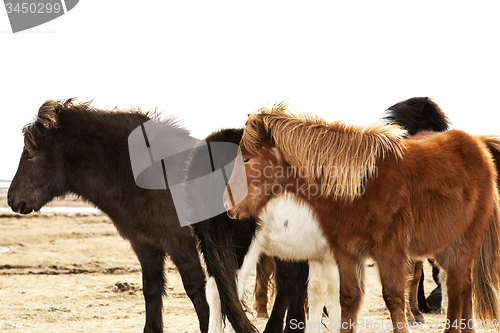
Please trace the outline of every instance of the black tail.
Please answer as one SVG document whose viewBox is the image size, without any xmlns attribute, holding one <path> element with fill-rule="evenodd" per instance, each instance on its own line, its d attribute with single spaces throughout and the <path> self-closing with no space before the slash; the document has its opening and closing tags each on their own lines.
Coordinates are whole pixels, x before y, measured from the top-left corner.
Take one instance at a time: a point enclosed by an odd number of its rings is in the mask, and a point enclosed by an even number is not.
<svg viewBox="0 0 500 333">
<path fill-rule="evenodd" d="M 250 244 L 251 236 L 255 232 L 256 222 L 252 219 L 236 221 L 230 220 L 225 213 L 213 218 L 195 225 L 195 232 L 200 240 L 200 249 L 203 254 L 207 268 L 208 275 L 214 278 L 217 286 L 221 304 L 221 310 L 223 318 L 227 318 L 236 332 L 249 333 L 257 332 L 256 328 L 251 324 L 246 315 L 243 305 L 239 300 L 236 281 L 237 271 L 241 264 L 241 260 L 245 254 L 237 253 L 243 250 L 247 250 Z M 232 235 L 233 231 L 230 225 L 231 223 L 239 224 L 238 229 L 247 229 L 249 236 L 248 243 L 244 240 L 234 241 Z"/>
<path fill-rule="evenodd" d="M 242 304 L 239 300 L 236 281 L 238 269 L 241 265 L 252 240 L 257 224 L 254 219 L 248 219 L 236 221 L 230 219 L 225 212 L 191 226 L 199 242 L 199 248 L 204 257 L 209 277 L 213 277 L 216 283 L 220 299 L 222 316 L 228 319 L 235 331 L 241 333 L 254 333 L 258 330 L 251 324 L 246 315 Z M 236 158 L 237 152 L 227 152 L 226 161 L 220 160 L 220 155 L 216 158 L 208 155 L 208 150 L 202 147 L 193 153 L 187 172 L 188 179 L 197 179 L 205 175 L 207 170 L 201 166 L 209 160 L 212 164 L 212 168 L 218 170 Z M 236 149 L 243 133 L 243 129 L 229 129 L 216 132 L 206 138 L 206 142 L 233 142 Z M 201 193 L 189 190 L 186 194 L 186 202 L 197 211 L 211 211 L 214 207 L 203 207 L 206 200 Z M 226 180 L 220 179 L 206 178 L 210 183 L 203 184 L 207 188 L 213 188 L 214 197 L 220 198 L 220 202 L 216 201 L 222 208 L 222 199 Z"/>
<path fill-rule="evenodd" d="M 409 137 L 423 131 L 443 132 L 449 129 L 451 123 L 446 115 L 434 101 L 427 97 L 414 97 L 395 104 L 387 109 L 387 115 L 384 119 L 393 124 L 399 125 L 407 130 Z"/>
</svg>

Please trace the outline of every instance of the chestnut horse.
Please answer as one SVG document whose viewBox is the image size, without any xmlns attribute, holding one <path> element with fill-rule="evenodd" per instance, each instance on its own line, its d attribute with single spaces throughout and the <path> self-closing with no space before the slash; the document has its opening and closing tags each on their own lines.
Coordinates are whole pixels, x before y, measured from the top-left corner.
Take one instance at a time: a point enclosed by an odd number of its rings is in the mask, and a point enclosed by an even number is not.
<svg viewBox="0 0 500 333">
<path fill-rule="evenodd" d="M 25 214 L 36 211 L 56 197 L 72 192 L 92 203 L 111 218 L 120 235 L 129 241 L 142 266 L 143 291 L 146 307 L 146 320 L 144 332 L 163 333 L 162 298 L 165 293 L 164 259 L 168 254 L 180 273 L 184 287 L 196 310 L 198 316 L 201 332 L 208 332 L 209 309 L 205 295 L 205 277 L 199 258 L 195 241 L 189 228 L 180 226 L 170 192 L 165 190 L 149 190 L 138 187 L 134 180 L 129 154 L 128 137 L 133 130 L 150 120 L 150 116 L 137 110 L 109 111 L 91 107 L 89 103 L 75 103 L 71 99 L 64 101 L 48 100 L 40 107 L 36 120 L 23 129 L 25 144 L 17 172 L 8 191 L 8 202 L 13 211 Z M 172 132 L 182 137 L 188 136 L 188 132 L 177 125 L 174 119 L 168 119 L 162 122 L 172 128 Z"/>
<path fill-rule="evenodd" d="M 411 139 L 420 139 L 439 132 L 444 132 L 448 130 L 451 123 L 446 115 L 434 101 L 427 97 L 414 97 L 395 104 L 390 107 L 386 110 L 387 115 L 384 119 L 391 124 L 398 125 L 404 128 Z M 424 288 L 423 261 L 417 260 L 414 264 L 413 276 L 409 288 L 409 304 L 408 321 L 424 322 L 424 317 L 422 312 L 431 313 L 434 309 L 429 308 L 425 295 Z M 439 270 L 437 266 L 433 266 L 433 276 L 438 280 Z M 438 290 L 442 290 L 441 295 L 446 289 L 445 284 L 441 284 Z M 441 309 L 446 309 L 446 304 L 441 305 L 444 299 L 439 302 Z"/>
<path fill-rule="evenodd" d="M 471 136 L 456 129 L 421 140 L 404 140 L 405 131 L 398 127 L 388 125 L 366 126 L 354 126 L 339 122 L 330 123 L 313 116 L 296 116 L 289 114 L 284 104 L 277 104 L 270 110 L 264 108 L 249 116 L 240 146 L 245 167 L 236 167 L 223 195 L 229 217 L 238 218 L 274 214 L 278 222 L 281 215 L 288 216 L 308 211 L 311 219 L 303 221 L 305 230 L 320 229 L 320 235 L 302 233 L 301 246 L 313 243 L 323 236 L 337 261 L 340 279 L 341 332 L 356 331 L 357 317 L 363 293 L 363 258 L 372 257 L 378 264 L 384 300 L 390 312 L 394 332 L 408 332 L 405 314 L 405 286 L 410 269 L 409 260 L 432 255 L 446 272 L 449 295 L 446 331 L 474 331 L 473 308 L 480 319 L 497 319 L 499 312 L 499 201 L 496 189 L 496 170 L 487 145 L 500 151 L 500 138 Z M 243 186 L 248 186 L 248 194 L 242 202 L 234 202 L 233 197 Z M 297 246 L 296 252 L 305 250 Z M 281 222 L 286 224 L 286 218 L 282 217 Z"/>
<path fill-rule="evenodd" d="M 433 100 L 427 97 L 414 97 L 395 104 L 388 108 L 386 119 L 391 124 L 399 125 L 407 130 L 410 139 L 419 140 L 441 132 L 448 131 L 451 123 L 447 116 Z M 412 283 L 410 284 L 409 299 L 410 308 L 415 320 L 423 322 L 423 316 L 420 311 L 430 313 L 433 309 L 428 306 L 425 296 L 423 285 L 423 276 L 422 261 L 416 261 L 413 279 Z M 494 143 L 484 138 L 493 157 L 497 171 L 500 166 L 500 152 L 495 148 Z M 439 275 L 439 268 L 433 264 L 433 275 L 436 282 Z M 442 291 L 439 295 L 446 293 L 446 286 L 444 283 L 437 287 Z M 441 311 L 446 309 L 445 297 L 442 300 Z M 497 177 L 497 188 L 500 188 L 499 180 Z"/>
<path fill-rule="evenodd" d="M 450 123 L 447 117 L 437 104 L 427 97 L 414 97 L 394 104 L 386 110 L 387 115 L 384 119 L 390 123 L 398 125 L 407 130 L 408 136 L 412 137 L 423 131 L 428 132 L 443 132 L 449 129 Z M 423 261 L 416 261 L 413 275 L 409 290 L 409 310 L 407 318 L 408 322 L 424 322 L 424 317 L 420 311 L 430 313 L 431 311 L 426 301 L 423 285 Z M 257 316 L 267 316 L 267 287 L 269 283 L 269 278 L 274 268 L 274 264 L 272 258 L 262 253 L 257 267 L 254 310 L 257 312 Z M 433 273 L 436 269 L 436 277 L 439 273 L 439 268 L 433 266 Z"/>
<path fill-rule="evenodd" d="M 446 115 L 434 101 L 427 97 L 414 97 L 394 104 L 386 110 L 387 116 L 383 118 L 391 124 L 399 125 L 406 130 L 409 137 L 412 137 L 420 133 L 426 131 L 428 136 L 432 132 L 443 132 L 449 129 L 450 122 Z M 413 275 L 409 290 L 409 310 L 407 318 L 409 322 L 424 322 L 424 318 L 421 312 L 429 313 L 435 309 L 429 308 L 426 299 L 423 285 L 424 279 L 422 261 L 416 261 Z M 254 310 L 257 312 L 257 316 L 263 316 L 267 315 L 267 286 L 274 267 L 272 258 L 262 253 L 257 268 Z M 433 266 L 433 274 L 436 280 L 439 273 L 439 267 Z M 438 287 L 440 291 L 442 287 Z"/>
</svg>

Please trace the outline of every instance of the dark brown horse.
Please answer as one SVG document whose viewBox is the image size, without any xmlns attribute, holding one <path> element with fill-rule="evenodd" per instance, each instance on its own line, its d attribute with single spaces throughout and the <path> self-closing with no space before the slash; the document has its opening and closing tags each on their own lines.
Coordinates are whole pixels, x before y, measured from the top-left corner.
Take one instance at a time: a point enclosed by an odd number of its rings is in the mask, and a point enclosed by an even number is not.
<svg viewBox="0 0 500 333">
<path fill-rule="evenodd" d="M 496 137 L 476 137 L 454 130 L 421 140 L 404 140 L 405 132 L 394 126 L 355 126 L 338 122 L 330 123 L 313 116 L 296 117 L 288 113 L 282 103 L 270 110 L 263 109 L 249 116 L 240 146 L 245 164 L 235 168 L 225 192 L 224 199 L 230 216 L 238 218 L 268 214 L 275 207 L 286 207 L 274 213 L 278 217 L 286 212 L 310 210 L 312 218 L 308 223 L 319 227 L 337 261 L 340 275 L 341 332 L 354 332 L 363 292 L 363 258 L 372 257 L 377 261 L 385 303 L 390 311 L 394 332 L 408 332 L 405 316 L 405 288 L 410 267 L 408 260 L 433 255 L 438 263 L 446 270 L 449 295 L 446 332 L 457 331 L 473 331 L 477 324 L 473 319 L 473 308 L 480 319 L 497 319 L 499 314 L 499 204 L 495 166 L 487 146 L 500 149 L 500 139 Z M 242 202 L 233 202 L 242 185 L 248 187 L 248 194 Z"/>
<path fill-rule="evenodd" d="M 111 218 L 121 236 L 129 241 L 142 266 L 143 290 L 146 306 L 146 320 L 144 332 L 163 332 L 162 309 L 162 297 L 165 293 L 164 259 L 168 254 L 181 275 L 185 290 L 192 301 L 197 312 L 201 331 L 207 333 L 209 310 L 205 295 L 205 276 L 200 263 L 195 241 L 189 228 L 180 226 L 169 190 L 145 190 L 137 186 L 134 180 L 129 156 L 128 137 L 133 130 L 150 119 L 148 115 L 135 110 L 117 111 L 98 110 L 87 103 L 75 104 L 71 99 L 64 101 L 49 100 L 42 105 L 35 121 L 23 129 L 25 143 L 18 169 L 8 192 L 8 202 L 13 211 L 25 214 L 38 210 L 55 197 L 71 192 L 92 203 Z M 169 119 L 164 121 L 177 130 L 179 135 L 186 135 L 186 131 L 175 124 L 175 120 Z"/>
</svg>

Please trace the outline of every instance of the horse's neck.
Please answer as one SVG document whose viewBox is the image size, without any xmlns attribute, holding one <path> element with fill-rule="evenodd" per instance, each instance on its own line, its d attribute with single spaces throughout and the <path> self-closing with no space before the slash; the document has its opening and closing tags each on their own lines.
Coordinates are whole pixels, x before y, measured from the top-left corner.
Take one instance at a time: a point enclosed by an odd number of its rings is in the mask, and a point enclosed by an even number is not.
<svg viewBox="0 0 500 333">
<path fill-rule="evenodd" d="M 130 211 L 140 206 L 135 203 L 142 202 L 141 206 L 152 205 L 152 196 L 166 196 L 166 191 L 156 191 L 140 188 L 135 181 L 129 151 L 129 136 L 142 122 L 135 124 L 128 124 L 118 128 L 115 124 L 114 130 L 110 130 L 108 135 L 102 135 L 99 142 L 91 141 L 93 145 L 79 151 L 93 152 L 82 156 L 83 161 L 78 168 L 69 166 L 72 170 L 72 178 L 68 180 L 72 185 L 69 189 L 95 205 L 109 215 L 109 211 Z M 173 124 L 168 123 L 164 124 L 159 123 L 157 127 L 152 127 L 148 136 L 149 142 L 161 146 L 167 146 L 184 141 L 190 136 L 188 132 L 178 128 Z M 184 160 L 174 165 L 174 170 L 178 173 L 185 170 Z M 82 139 L 82 144 L 85 144 L 86 140 Z"/>
<path fill-rule="evenodd" d="M 91 151 L 92 153 L 81 156 L 81 161 L 77 167 L 68 166 L 71 170 L 68 177 L 69 189 L 71 191 L 97 206 L 101 210 L 109 210 L 111 206 L 115 207 L 120 205 L 128 195 L 132 195 L 137 190 L 132 173 L 128 150 L 128 135 L 124 135 L 113 137 L 111 135 L 93 145 L 78 150 L 80 151 Z"/>
</svg>

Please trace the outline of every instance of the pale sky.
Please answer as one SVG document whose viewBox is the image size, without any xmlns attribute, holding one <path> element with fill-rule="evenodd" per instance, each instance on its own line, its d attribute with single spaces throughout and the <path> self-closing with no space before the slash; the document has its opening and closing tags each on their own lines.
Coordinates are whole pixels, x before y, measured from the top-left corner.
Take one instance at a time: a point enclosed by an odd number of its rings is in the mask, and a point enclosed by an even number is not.
<svg viewBox="0 0 500 333">
<path fill-rule="evenodd" d="M 449 116 L 455 127 L 473 133 L 500 133 L 500 104 L 500 32 L 499 7 L 496 2 L 376 1 L 254 1 L 245 3 L 233 1 L 114 1 L 82 0 L 73 10 L 55 20 L 21 33 L 12 34 L 5 9 L 0 8 L 0 138 L 1 150 L 0 179 L 13 179 L 22 147 L 21 127 L 33 120 L 41 104 L 47 99 L 77 97 L 81 100 L 94 100 L 93 105 L 105 108 L 139 106 L 146 110 L 157 106 L 165 114 L 177 115 L 199 140 L 220 127 L 242 127 L 248 114 L 263 106 L 287 99 L 291 109 L 317 113 L 329 120 L 340 120 L 360 124 L 379 123 L 385 109 L 396 102 L 415 96 L 432 97 Z"/>
</svg>

